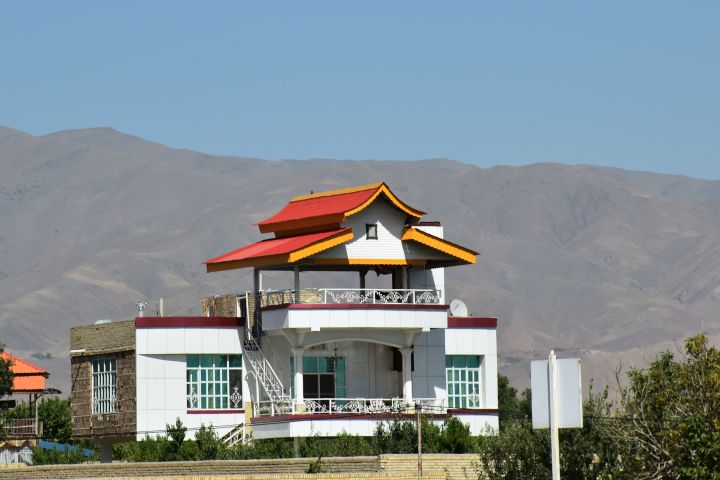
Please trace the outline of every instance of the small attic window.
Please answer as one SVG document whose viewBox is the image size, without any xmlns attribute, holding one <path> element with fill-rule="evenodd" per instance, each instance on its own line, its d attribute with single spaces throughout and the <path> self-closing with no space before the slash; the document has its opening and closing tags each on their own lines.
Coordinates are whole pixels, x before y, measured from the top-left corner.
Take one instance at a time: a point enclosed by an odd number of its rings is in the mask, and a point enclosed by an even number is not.
<svg viewBox="0 0 720 480">
<path fill-rule="evenodd" d="M 377 224 L 366 224 L 366 239 L 371 240 L 369 239 L 377 240 L 378 238 Z"/>
</svg>

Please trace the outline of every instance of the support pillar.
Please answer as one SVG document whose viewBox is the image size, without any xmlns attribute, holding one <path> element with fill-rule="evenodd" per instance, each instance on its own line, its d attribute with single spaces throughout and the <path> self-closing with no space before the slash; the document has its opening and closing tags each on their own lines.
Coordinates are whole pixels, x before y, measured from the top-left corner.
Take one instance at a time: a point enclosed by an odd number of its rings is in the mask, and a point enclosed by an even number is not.
<svg viewBox="0 0 720 480">
<path fill-rule="evenodd" d="M 370 397 L 373 398 L 376 396 L 376 345 L 373 343 L 368 343 L 368 392 Z"/>
<path fill-rule="evenodd" d="M 303 358 L 304 348 L 300 347 L 301 348 L 292 348 L 295 373 L 294 371 L 294 392 L 295 396 L 294 401 L 296 406 L 296 410 L 304 411 L 304 405 Z"/>
<path fill-rule="evenodd" d="M 252 324 L 249 330 L 255 332 L 256 337 L 260 335 L 259 324 L 261 300 L 262 281 L 261 272 L 258 268 L 253 268 L 253 307 Z"/>
<path fill-rule="evenodd" d="M 402 266 L 401 269 L 401 287 L 404 291 L 408 289 L 408 267 L 406 266 Z"/>
<path fill-rule="evenodd" d="M 110 439 L 101 438 L 98 442 L 100 453 L 100 463 L 112 463 L 112 448 L 113 444 Z"/>
<path fill-rule="evenodd" d="M 406 402 L 410 402 L 412 400 L 413 394 L 411 362 L 411 356 L 413 352 L 413 347 L 399 348 L 402 358 L 402 368 L 403 390 L 403 398 Z"/>
<path fill-rule="evenodd" d="M 363 270 L 359 271 L 359 287 L 361 290 L 365 290 L 366 286 L 366 280 L 367 270 Z"/>
<path fill-rule="evenodd" d="M 300 266 L 295 264 L 294 269 L 294 303 L 301 303 L 300 300 Z"/>
</svg>

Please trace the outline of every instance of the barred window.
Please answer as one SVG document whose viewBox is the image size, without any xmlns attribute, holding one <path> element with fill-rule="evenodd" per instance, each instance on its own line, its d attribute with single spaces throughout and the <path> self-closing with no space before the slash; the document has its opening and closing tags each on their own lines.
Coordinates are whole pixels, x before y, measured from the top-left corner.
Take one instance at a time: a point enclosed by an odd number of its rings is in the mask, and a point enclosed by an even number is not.
<svg viewBox="0 0 720 480">
<path fill-rule="evenodd" d="M 93 414 L 104 414 L 116 411 L 116 359 L 113 357 L 94 359 L 92 362 L 92 410 Z"/>
<path fill-rule="evenodd" d="M 446 355 L 446 383 L 449 408 L 481 408 L 482 404 L 481 387 L 481 371 L 482 357 L 478 355 Z"/>
<path fill-rule="evenodd" d="M 186 384 L 187 390 L 187 409 L 239 409 L 243 408 L 242 397 L 242 355 L 190 354 L 187 357 Z"/>
</svg>

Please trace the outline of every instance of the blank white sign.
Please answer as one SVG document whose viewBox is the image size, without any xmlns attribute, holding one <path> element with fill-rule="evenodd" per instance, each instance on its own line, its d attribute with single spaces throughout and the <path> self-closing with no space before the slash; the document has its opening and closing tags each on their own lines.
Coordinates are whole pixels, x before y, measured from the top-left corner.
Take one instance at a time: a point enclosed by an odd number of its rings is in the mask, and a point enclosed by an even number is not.
<svg viewBox="0 0 720 480">
<path fill-rule="evenodd" d="M 582 428 L 583 424 L 582 407 L 582 392 L 580 359 L 575 358 L 571 359 L 556 359 L 557 391 L 557 418 L 559 428 Z M 548 367 L 548 360 L 531 361 L 532 422 L 533 429 L 550 428 L 549 376 Z"/>
</svg>

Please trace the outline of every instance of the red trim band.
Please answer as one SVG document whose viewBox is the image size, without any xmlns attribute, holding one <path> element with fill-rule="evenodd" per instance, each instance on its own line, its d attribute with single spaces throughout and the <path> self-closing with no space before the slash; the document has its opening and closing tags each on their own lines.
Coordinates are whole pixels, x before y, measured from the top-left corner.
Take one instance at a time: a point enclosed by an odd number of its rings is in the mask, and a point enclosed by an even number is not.
<svg viewBox="0 0 720 480">
<path fill-rule="evenodd" d="M 194 327 L 206 327 L 235 328 L 240 327 L 244 325 L 244 319 L 240 317 L 215 317 L 195 316 L 193 317 L 136 317 L 135 322 L 136 328 L 171 328 Z"/>
<path fill-rule="evenodd" d="M 448 317 L 448 328 L 497 328 L 497 318 L 489 317 Z"/>
<path fill-rule="evenodd" d="M 383 419 L 381 420 L 400 418 L 412 420 L 416 418 L 415 414 L 376 413 L 377 414 L 353 413 L 320 413 L 316 414 L 299 414 L 275 416 L 252 417 L 252 424 L 258 424 L 299 421 L 316 420 L 326 420 L 337 419 L 354 420 Z M 447 418 L 447 414 L 429 414 L 424 414 L 425 417 L 438 418 Z"/>
<path fill-rule="evenodd" d="M 455 415 L 499 415 L 499 409 L 489 409 L 467 408 L 457 408 L 453 409 L 447 409 L 448 414 Z"/>
<path fill-rule="evenodd" d="M 445 311 L 449 308 L 448 305 L 438 304 L 397 304 L 393 303 L 383 304 L 299 304 L 294 303 L 290 304 L 271 305 L 261 308 L 261 311 L 287 309 L 312 309 L 317 310 L 356 309 L 379 310 L 440 310 Z"/>
<path fill-rule="evenodd" d="M 195 409 L 193 410 L 187 410 L 186 413 L 189 414 L 244 414 L 244 409 L 239 409 L 215 410 L 207 409 L 203 410 L 199 409 Z"/>
</svg>

